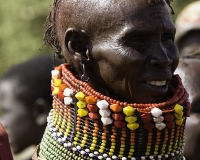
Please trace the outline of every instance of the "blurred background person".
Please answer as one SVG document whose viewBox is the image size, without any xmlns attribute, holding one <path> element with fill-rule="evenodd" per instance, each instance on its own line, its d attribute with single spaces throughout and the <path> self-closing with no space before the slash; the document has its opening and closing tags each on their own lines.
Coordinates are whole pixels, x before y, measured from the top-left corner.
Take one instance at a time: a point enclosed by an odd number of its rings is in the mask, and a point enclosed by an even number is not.
<svg viewBox="0 0 200 160">
<path fill-rule="evenodd" d="M 181 11 L 176 20 L 176 24 L 175 22 L 177 32 L 176 33 L 176 39 L 175 39 L 180 53 L 180 57 L 187 57 L 187 56 L 191 57 L 200 58 L 200 55 L 198 54 L 200 51 L 200 1 L 194 1 L 188 5 Z"/>
<path fill-rule="evenodd" d="M 51 56 L 45 56 L 45 55 L 30 60 L 15 66 L 6 72 L 2 79 L 0 83 L 0 99 L 1 117 L 0 121 L 4 127 L 8 134 L 11 147 L 14 154 L 14 159 L 19 160 L 26 160 L 30 159 L 34 152 L 35 145 L 39 143 L 42 137 L 47 122 L 46 118 L 51 108 L 52 100 L 51 92 L 50 87 L 51 72 L 53 65 Z M 26 148 L 29 147 L 29 149 Z"/>
<path fill-rule="evenodd" d="M 178 67 L 175 73 L 178 73 L 182 79 L 183 84 L 188 92 L 192 101 L 191 106 L 191 112 L 190 117 L 187 118 L 185 130 L 186 130 L 185 135 L 185 142 L 184 155 L 186 159 L 187 160 L 200 160 L 200 153 L 199 155 L 200 149 L 200 75 L 200 60 L 195 58 L 185 58 L 180 61 L 180 62 Z"/>
<path fill-rule="evenodd" d="M 200 79 L 200 40 L 200 1 L 194 1 L 183 8 L 183 9 L 178 16 L 175 23 L 177 31 L 175 40 L 178 47 L 180 56 L 180 60 L 179 65 L 175 73 L 179 74 L 183 81 L 183 84 L 188 92 L 190 97 L 192 101 L 191 106 L 191 115 L 187 119 L 186 123 L 186 127 L 185 138 L 186 138 L 184 151 L 184 155 L 187 160 L 200 160 L 200 126 Z"/>
</svg>

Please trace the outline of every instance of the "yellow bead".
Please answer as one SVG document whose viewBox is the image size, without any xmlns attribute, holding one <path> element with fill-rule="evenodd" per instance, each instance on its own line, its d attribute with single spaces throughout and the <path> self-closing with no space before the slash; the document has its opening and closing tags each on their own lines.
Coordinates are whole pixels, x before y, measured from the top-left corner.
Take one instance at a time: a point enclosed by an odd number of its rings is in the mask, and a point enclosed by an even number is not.
<svg viewBox="0 0 200 160">
<path fill-rule="evenodd" d="M 98 141 L 93 139 L 93 141 L 91 142 L 95 143 Z"/>
<path fill-rule="evenodd" d="M 101 153 L 105 152 L 101 149 L 99 149 L 99 152 Z"/>
<path fill-rule="evenodd" d="M 94 147 L 90 147 L 90 150 L 94 150 L 95 148 Z"/>
<path fill-rule="evenodd" d="M 74 96 L 80 101 L 84 100 L 85 96 L 86 95 L 82 92 L 79 92 Z"/>
<path fill-rule="evenodd" d="M 125 107 L 124 106 L 123 111 L 126 116 L 132 116 L 134 113 L 135 109 L 133 107 L 129 106 Z"/>
<path fill-rule="evenodd" d="M 112 156 L 114 154 L 111 152 L 109 152 L 109 155 Z"/>
<path fill-rule="evenodd" d="M 119 153 L 118 157 L 121 158 L 124 156 L 120 154 Z"/>
<path fill-rule="evenodd" d="M 93 137 L 93 139 L 97 140 L 97 137 Z"/>
<path fill-rule="evenodd" d="M 111 146 L 111 149 L 115 149 L 115 146 Z"/>
<path fill-rule="evenodd" d="M 115 143 L 111 143 L 112 146 L 115 146 L 117 144 Z"/>
<path fill-rule="evenodd" d="M 122 155 L 125 153 L 122 151 L 120 151 L 119 154 Z"/>
<path fill-rule="evenodd" d="M 95 144 L 91 144 L 92 147 L 95 147 L 97 145 Z"/>
<path fill-rule="evenodd" d="M 75 145 L 77 145 L 77 142 L 75 141 L 72 143 Z"/>
<path fill-rule="evenodd" d="M 150 153 L 151 152 L 146 152 L 145 154 L 147 157 Z"/>
<path fill-rule="evenodd" d="M 181 114 L 174 113 L 175 118 L 178 119 L 182 119 L 183 117 L 183 112 L 181 112 Z"/>
<path fill-rule="evenodd" d="M 159 153 L 155 151 L 154 154 L 155 155 L 157 155 Z"/>
<path fill-rule="evenodd" d="M 183 107 L 181 105 L 177 104 L 176 104 L 174 108 L 175 112 L 176 113 L 181 114 L 182 110 L 183 112 Z"/>
<path fill-rule="evenodd" d="M 106 140 L 102 140 L 103 144 L 104 143 L 108 142 Z"/>
<path fill-rule="evenodd" d="M 128 158 L 131 159 L 132 157 L 132 155 L 129 155 Z"/>
<path fill-rule="evenodd" d="M 114 149 L 110 149 L 110 152 L 114 152 Z"/>
<path fill-rule="evenodd" d="M 83 140 L 87 140 L 87 137 L 83 137 Z"/>
<path fill-rule="evenodd" d="M 80 117 L 84 117 L 88 115 L 88 111 L 85 107 L 85 109 L 78 109 L 78 114 Z"/>
<path fill-rule="evenodd" d="M 104 143 L 100 144 L 105 147 L 107 145 Z"/>
<path fill-rule="evenodd" d="M 54 86 L 57 87 L 62 83 L 62 80 L 60 79 L 55 79 L 54 82 Z"/>
<path fill-rule="evenodd" d="M 139 126 L 139 124 L 135 122 L 136 123 L 128 123 L 127 126 L 129 129 L 134 130 L 138 128 Z"/>
<path fill-rule="evenodd" d="M 52 93 L 53 95 L 57 95 L 59 91 L 59 88 L 58 87 L 54 87 L 54 89 Z"/>
<path fill-rule="evenodd" d="M 84 140 L 83 139 L 81 143 L 84 144 L 87 142 Z"/>
<path fill-rule="evenodd" d="M 101 146 L 100 149 L 104 150 L 106 148 L 103 146 Z"/>
<path fill-rule="evenodd" d="M 127 122 L 132 123 L 133 123 L 137 121 L 137 117 L 135 116 L 126 116 L 125 119 Z"/>
<path fill-rule="evenodd" d="M 130 149 L 130 152 L 134 152 L 134 149 Z"/>
<path fill-rule="evenodd" d="M 80 109 L 85 108 L 87 104 L 86 103 L 85 101 L 78 101 L 77 103 L 77 107 Z"/>
<path fill-rule="evenodd" d="M 124 148 L 120 148 L 120 151 L 124 151 Z"/>
<path fill-rule="evenodd" d="M 125 145 L 123 144 L 120 145 L 122 146 L 120 147 L 125 148 Z"/>
<path fill-rule="evenodd" d="M 88 134 L 84 134 L 84 137 L 88 137 Z"/>
<path fill-rule="evenodd" d="M 78 137 L 75 137 L 74 140 L 77 141 L 78 139 Z"/>
<path fill-rule="evenodd" d="M 181 124 L 182 126 L 183 119 L 177 119 L 179 120 L 175 120 L 175 123 L 180 126 Z"/>
<path fill-rule="evenodd" d="M 83 147 L 86 145 L 82 144 L 79 146 Z"/>
</svg>

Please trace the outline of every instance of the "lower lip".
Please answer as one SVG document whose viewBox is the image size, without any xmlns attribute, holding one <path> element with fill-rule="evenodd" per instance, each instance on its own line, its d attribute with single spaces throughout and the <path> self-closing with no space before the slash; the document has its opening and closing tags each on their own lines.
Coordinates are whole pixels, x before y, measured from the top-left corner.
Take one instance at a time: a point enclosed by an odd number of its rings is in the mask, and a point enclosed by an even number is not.
<svg viewBox="0 0 200 160">
<path fill-rule="evenodd" d="M 144 82 L 142 83 L 144 88 L 151 94 L 155 96 L 158 96 L 166 94 L 168 90 L 168 81 L 164 86 L 160 86 L 152 85 Z"/>
</svg>

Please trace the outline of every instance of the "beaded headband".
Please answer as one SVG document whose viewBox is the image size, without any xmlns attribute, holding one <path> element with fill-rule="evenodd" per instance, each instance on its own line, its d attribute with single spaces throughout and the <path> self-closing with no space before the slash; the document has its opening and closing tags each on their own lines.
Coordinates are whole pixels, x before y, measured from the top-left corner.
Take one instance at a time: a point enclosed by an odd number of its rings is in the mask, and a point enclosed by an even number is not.
<svg viewBox="0 0 200 160">
<path fill-rule="evenodd" d="M 71 160 L 71 159 L 90 160 L 97 159 L 110 160 L 114 159 L 119 160 L 156 159 L 160 160 L 165 159 L 178 160 L 183 158 L 182 154 L 184 145 L 184 132 L 186 117 L 189 116 L 190 107 L 190 103 L 188 100 L 188 95 L 182 84 L 180 77 L 178 75 L 174 75 L 170 83 L 169 90 L 170 94 L 173 95 L 170 99 L 162 103 L 142 104 L 120 102 L 95 91 L 88 84 L 77 79 L 73 74 L 71 70 L 72 68 L 67 64 L 63 64 L 57 67 L 52 72 L 52 82 L 51 86 L 53 97 L 53 109 L 51 110 L 47 119 L 48 123 L 46 130 L 43 136 L 38 154 L 43 159 L 54 159 L 52 158 Z"/>
</svg>

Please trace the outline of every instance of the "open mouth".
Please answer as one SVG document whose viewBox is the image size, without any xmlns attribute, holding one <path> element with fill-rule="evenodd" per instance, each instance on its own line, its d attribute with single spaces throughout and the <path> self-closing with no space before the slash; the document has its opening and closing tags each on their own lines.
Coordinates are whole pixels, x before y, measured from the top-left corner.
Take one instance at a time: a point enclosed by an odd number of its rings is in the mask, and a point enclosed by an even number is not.
<svg viewBox="0 0 200 160">
<path fill-rule="evenodd" d="M 167 82 L 168 81 L 165 80 L 161 81 L 147 81 L 146 83 L 151 85 L 154 86 L 165 86 Z"/>
<path fill-rule="evenodd" d="M 149 94 L 156 96 L 166 94 L 168 90 L 168 85 L 169 81 L 167 80 L 153 80 L 151 81 L 147 81 L 143 82 L 143 87 L 149 92 L 151 93 Z"/>
</svg>

